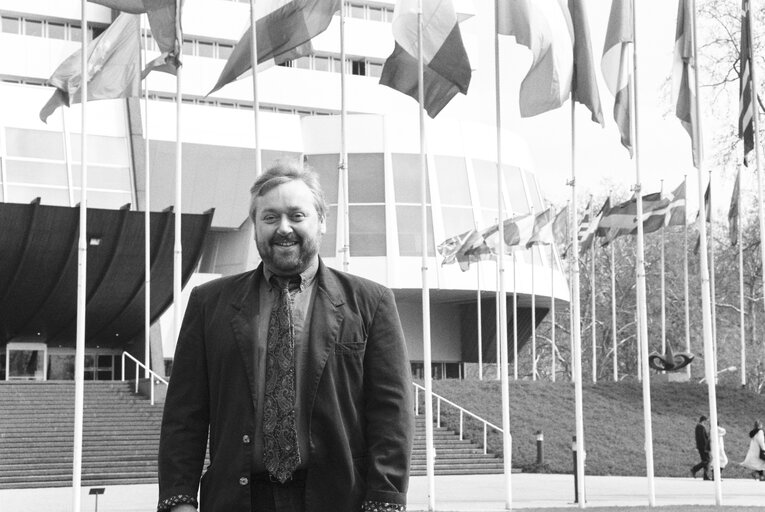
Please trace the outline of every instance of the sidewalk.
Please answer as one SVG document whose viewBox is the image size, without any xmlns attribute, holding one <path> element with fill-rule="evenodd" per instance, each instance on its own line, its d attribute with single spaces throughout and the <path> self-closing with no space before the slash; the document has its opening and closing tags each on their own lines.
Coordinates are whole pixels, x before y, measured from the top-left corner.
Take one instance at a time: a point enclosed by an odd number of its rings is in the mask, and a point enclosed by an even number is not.
<svg viewBox="0 0 765 512">
<path fill-rule="evenodd" d="M 505 510 L 504 475 L 473 475 L 469 476 L 438 476 L 435 480 L 435 510 L 441 512 L 497 512 Z M 512 509 L 547 507 L 577 508 L 573 501 L 573 477 L 569 475 L 541 474 L 512 474 Z M 601 477 L 591 476 L 586 478 L 587 507 L 606 506 L 648 506 L 647 483 L 645 477 Z M 0 490 L 0 511 L 5 512 L 72 512 L 72 492 L 70 488 Z M 656 506 L 682 504 L 714 505 L 714 483 L 699 479 L 683 478 L 655 478 Z M 157 485 L 120 485 L 107 487 L 105 493 L 98 498 L 98 512 L 151 512 L 156 509 Z M 765 483 L 747 479 L 729 479 L 722 482 L 724 504 L 736 506 L 762 506 L 765 501 Z M 413 477 L 410 482 L 408 511 L 413 512 L 428 511 L 428 485 L 426 477 Z M 95 497 L 88 495 L 89 488 L 82 488 L 82 511 L 95 511 Z"/>
</svg>

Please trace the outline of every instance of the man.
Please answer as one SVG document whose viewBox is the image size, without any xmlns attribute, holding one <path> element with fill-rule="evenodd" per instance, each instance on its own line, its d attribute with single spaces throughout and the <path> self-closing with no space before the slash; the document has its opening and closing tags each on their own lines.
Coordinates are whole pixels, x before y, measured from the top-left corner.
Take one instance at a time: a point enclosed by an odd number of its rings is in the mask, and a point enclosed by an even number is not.
<svg viewBox="0 0 765 512">
<path fill-rule="evenodd" d="M 698 471 L 703 468 L 703 476 L 704 480 L 710 480 L 709 474 L 710 456 L 710 440 L 706 416 L 701 415 L 695 428 L 695 440 L 697 449 L 701 460 L 698 464 L 694 465 L 691 469 L 692 476 L 695 478 Z"/>
<path fill-rule="evenodd" d="M 296 164 L 279 163 L 260 176 L 252 187 L 250 212 L 256 245 L 263 262 L 253 271 L 209 282 L 192 290 L 177 345 L 172 374 L 165 404 L 159 451 L 159 511 L 185 512 L 195 510 L 209 430 L 209 463 L 201 479 L 200 500 L 201 512 L 344 512 L 405 510 L 413 429 L 410 369 L 403 334 L 392 292 L 379 284 L 325 267 L 317 252 L 325 229 L 325 203 L 316 175 Z"/>
</svg>

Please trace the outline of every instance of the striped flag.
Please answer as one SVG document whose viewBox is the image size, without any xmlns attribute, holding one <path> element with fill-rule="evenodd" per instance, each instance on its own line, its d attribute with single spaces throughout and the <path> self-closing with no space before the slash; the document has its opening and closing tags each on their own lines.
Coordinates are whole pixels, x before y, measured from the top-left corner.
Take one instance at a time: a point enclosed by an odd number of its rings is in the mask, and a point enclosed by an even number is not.
<svg viewBox="0 0 765 512">
<path fill-rule="evenodd" d="M 565 207 L 558 212 L 553 222 L 553 226 L 552 228 L 554 240 L 558 246 L 563 248 L 561 251 L 561 257 L 566 259 L 571 242 L 569 235 L 569 208 L 567 204 Z"/>
<path fill-rule="evenodd" d="M 548 209 L 539 214 L 535 215 L 532 229 L 532 233 L 526 245 L 527 248 L 537 244 L 542 245 L 550 245 L 554 242 L 553 227 L 553 222 L 555 219 L 552 213 L 552 209 L 548 208 Z"/>
<path fill-rule="evenodd" d="M 535 223 L 535 216 L 530 214 L 524 214 L 508 219 L 503 222 L 503 229 L 505 246 L 508 250 L 512 247 L 517 246 L 527 246 L 532 236 Z"/>
<path fill-rule="evenodd" d="M 582 222 L 579 231 L 580 253 L 580 257 L 584 255 L 594 243 L 595 237 L 599 235 L 599 225 L 604 213 L 610 211 L 610 198 L 607 198 L 599 212 L 590 219 L 590 205 L 588 205 L 588 212 Z"/>
<path fill-rule="evenodd" d="M 665 218 L 665 226 L 679 225 L 683 227 L 686 223 L 686 185 L 685 180 L 672 192 L 672 197 L 668 206 Z"/>
<path fill-rule="evenodd" d="M 613 0 L 611 8 L 601 63 L 601 67 L 606 84 L 615 98 L 613 115 L 621 135 L 621 142 L 633 156 L 630 103 L 632 76 L 631 61 L 629 57 L 629 49 L 634 40 L 632 29 L 632 0 Z"/>
<path fill-rule="evenodd" d="M 704 194 L 704 219 L 707 223 L 711 221 L 711 179 Z M 700 246 L 700 234 L 697 237 L 693 251 L 694 254 L 698 254 Z M 702 221 L 701 211 L 699 211 L 696 220 L 696 224 L 699 225 Z M 700 233 L 700 227 L 699 228 L 698 228 Z"/>
<path fill-rule="evenodd" d="M 755 106 L 753 100 L 751 71 L 752 59 L 750 48 L 751 17 L 749 0 L 742 0 L 741 41 L 739 62 L 740 66 L 739 111 L 739 137 L 744 141 L 744 165 L 748 165 L 751 154 L 754 149 L 754 110 Z"/>
<path fill-rule="evenodd" d="M 95 100 L 135 97 L 140 95 L 140 63 L 139 16 L 130 14 L 120 14 L 105 31 L 87 45 L 89 75 L 87 79 L 87 91 L 88 101 Z M 43 123 L 60 106 L 81 102 L 81 76 L 82 52 L 78 49 L 60 64 L 46 83 L 57 89 L 41 110 L 39 115 Z"/>
<path fill-rule="evenodd" d="M 584 0 L 568 0 L 568 7 L 572 21 L 574 36 L 574 60 L 571 90 L 573 100 L 586 106 L 592 113 L 591 120 L 604 126 L 604 122 L 592 53 L 592 45 Z"/>
<path fill-rule="evenodd" d="M 638 226 L 637 207 L 637 198 L 632 198 L 611 208 L 600 220 L 599 227 L 605 234 L 605 243 L 609 243 L 619 236 L 636 234 Z M 642 196 L 643 232 L 648 233 L 659 230 L 664 224 L 670 200 L 658 192 Z"/>
<path fill-rule="evenodd" d="M 424 107 L 430 117 L 434 118 L 458 92 L 466 95 L 472 74 L 467 54 L 463 43 L 455 9 L 451 0 L 422 0 L 423 18 L 422 34 L 423 46 L 422 50 L 424 65 Z M 385 61 L 379 83 L 390 87 L 418 100 L 418 54 L 418 0 L 397 0 L 393 17 L 392 26 L 395 43 L 394 51 Z"/>
<path fill-rule="evenodd" d="M 267 14 L 256 20 L 258 64 L 275 58 L 277 62 L 305 55 L 311 39 L 325 30 L 329 25 L 335 12 L 340 8 L 341 0 L 272 0 Z M 215 85 L 208 95 L 214 93 L 225 85 L 241 78 L 252 68 L 252 27 L 250 26 L 238 42 L 228 59 Z"/>
<path fill-rule="evenodd" d="M 673 102 L 676 106 L 675 111 L 683 126 L 691 137 L 693 162 L 694 166 L 698 168 L 702 159 L 702 148 L 700 132 L 700 125 L 697 118 L 697 99 L 695 94 L 696 82 L 696 62 L 693 35 L 693 18 L 696 14 L 692 11 L 690 0 L 679 0 L 678 7 L 672 81 L 673 87 L 672 94 Z"/>
<path fill-rule="evenodd" d="M 729 226 L 729 236 L 731 241 L 731 245 L 734 246 L 737 244 L 738 238 L 739 210 L 740 184 L 740 169 L 739 169 L 736 176 L 728 214 Z"/>
<path fill-rule="evenodd" d="M 442 265 L 457 263 L 463 272 L 467 271 L 472 263 L 495 258 L 495 253 L 487 244 L 487 239 L 497 232 L 498 226 L 494 225 L 482 230 L 474 229 L 450 238 L 438 245 L 438 251 L 444 258 Z"/>
<path fill-rule="evenodd" d="M 528 47 L 532 54 L 532 64 L 520 87 L 520 112 L 522 117 L 531 117 L 560 107 L 570 95 L 574 62 L 574 29 L 570 14 L 563 0 L 510 0 L 497 3 L 498 34 L 514 36 L 518 44 Z"/>
<path fill-rule="evenodd" d="M 161 53 L 160 57 L 147 64 L 142 76 L 153 70 L 175 74 L 177 69 L 181 64 L 180 60 L 182 32 L 180 24 L 180 16 L 176 16 L 176 0 L 88 0 L 88 1 L 108 7 L 112 9 L 132 14 L 147 14 L 151 32 Z"/>
</svg>

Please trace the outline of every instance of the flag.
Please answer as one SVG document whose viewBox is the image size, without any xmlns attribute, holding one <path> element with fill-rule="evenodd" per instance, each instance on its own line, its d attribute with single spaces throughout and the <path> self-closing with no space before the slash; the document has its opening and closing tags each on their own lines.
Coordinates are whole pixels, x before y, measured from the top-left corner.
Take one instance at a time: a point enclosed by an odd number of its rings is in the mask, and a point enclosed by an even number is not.
<svg viewBox="0 0 765 512">
<path fill-rule="evenodd" d="M 510 253 L 510 248 L 517 246 L 523 246 L 527 247 L 532 235 L 535 223 L 535 216 L 530 214 L 525 214 L 506 219 L 503 223 L 503 228 L 504 242 L 508 253 Z M 491 244 L 492 248 L 495 245 Z"/>
<path fill-rule="evenodd" d="M 605 244 L 609 243 L 620 236 L 636 234 L 638 229 L 637 204 L 637 198 L 634 197 L 609 209 L 600 220 L 599 227 L 606 239 Z M 670 201 L 660 193 L 653 193 L 642 196 L 643 232 L 648 233 L 659 230 L 664 224 Z"/>
<path fill-rule="evenodd" d="M 552 209 L 548 208 L 548 209 L 539 214 L 535 214 L 531 235 L 526 244 L 527 249 L 536 244 L 543 245 L 550 245 L 554 242 L 553 229 L 553 222 L 555 219 L 553 218 Z"/>
<path fill-rule="evenodd" d="M 574 63 L 574 30 L 570 14 L 563 0 L 510 0 L 497 3 L 498 34 L 514 36 L 518 44 L 528 47 L 532 54 L 532 62 L 530 68 L 520 86 L 520 112 L 522 117 L 531 117 L 560 107 L 570 95 Z"/>
<path fill-rule="evenodd" d="M 568 0 L 568 6 L 572 22 L 574 35 L 574 49 L 573 72 L 571 90 L 573 100 L 586 106 L 592 113 L 591 120 L 604 126 L 604 122 L 592 53 L 592 47 L 590 34 L 585 7 L 583 0 Z"/>
<path fill-rule="evenodd" d="M 744 141 L 744 165 L 748 165 L 750 156 L 754 148 L 754 109 L 752 81 L 751 73 L 752 69 L 752 57 L 749 44 L 750 40 L 751 23 L 750 4 L 749 0 L 742 0 L 741 41 L 739 62 L 740 66 L 739 81 L 739 137 Z"/>
<path fill-rule="evenodd" d="M 678 7 L 672 80 L 673 87 L 672 96 L 676 114 L 691 138 L 693 163 L 695 167 L 699 167 L 702 157 L 700 126 L 697 119 L 696 76 L 696 64 L 692 25 L 695 14 L 692 9 L 690 0 L 679 0 Z"/>
<path fill-rule="evenodd" d="M 598 227 L 603 214 L 610 209 L 610 197 L 604 203 L 599 212 L 590 219 L 591 211 L 591 207 L 588 203 L 588 212 L 582 222 L 582 226 L 579 231 L 580 253 L 581 258 L 588 249 L 593 245 L 595 237 L 598 236 Z M 582 229 L 586 224 L 586 229 Z"/>
<path fill-rule="evenodd" d="M 686 185 L 685 180 L 672 192 L 672 198 L 668 206 L 665 218 L 665 226 L 679 225 L 683 227 L 686 223 Z"/>
<path fill-rule="evenodd" d="M 161 53 L 160 57 L 147 64 L 143 74 L 144 78 L 152 69 L 175 74 L 177 69 L 181 64 L 180 60 L 182 33 L 180 22 L 181 15 L 176 16 L 176 0 L 87 0 L 113 9 L 132 14 L 147 14 L 151 32 Z"/>
<path fill-rule="evenodd" d="M 139 16 L 130 14 L 120 14 L 106 30 L 87 45 L 88 61 L 88 100 L 124 98 L 140 95 L 140 65 Z M 38 114 L 43 122 L 60 106 L 81 102 L 81 82 L 82 52 L 77 50 L 61 63 L 45 84 L 57 89 Z"/>
<path fill-rule="evenodd" d="M 455 263 L 458 251 L 462 248 L 466 241 L 472 237 L 477 231 L 473 229 L 458 235 L 452 236 L 437 246 L 437 249 L 440 255 L 444 258 L 442 261 L 442 266 Z"/>
<path fill-rule="evenodd" d="M 613 115 L 621 135 L 621 142 L 628 150 L 632 158 L 633 153 L 630 104 L 632 72 L 628 49 L 634 41 L 632 29 L 632 0 L 613 0 L 611 8 L 601 63 L 601 67 L 606 84 L 615 98 Z"/>
<path fill-rule="evenodd" d="M 570 243 L 568 225 L 569 227 L 569 221 L 568 217 L 569 213 L 568 208 L 568 204 L 564 208 L 559 211 L 554 220 L 552 228 L 554 240 L 558 246 L 563 248 L 561 252 L 561 257 L 566 258 L 569 249 Z"/>
<path fill-rule="evenodd" d="M 458 263 L 460 268 L 463 272 L 468 270 L 471 263 L 495 258 L 495 252 L 487 245 L 486 238 L 497 232 L 497 226 L 495 225 L 480 231 L 474 229 L 448 239 L 440 244 L 437 249 L 444 258 L 442 265 Z"/>
<path fill-rule="evenodd" d="M 736 246 L 738 239 L 739 207 L 740 183 L 740 168 L 736 176 L 728 214 L 729 226 L 729 234 L 732 246 Z"/>
<path fill-rule="evenodd" d="M 705 221 L 708 222 L 711 220 L 711 179 L 706 190 L 704 196 Z M 700 234 L 697 237 L 693 252 L 694 254 L 698 254 L 700 246 Z M 702 222 L 701 217 L 701 211 L 699 211 L 696 220 L 697 226 Z"/>
<path fill-rule="evenodd" d="M 458 92 L 466 95 L 470 81 L 472 72 L 459 27 L 456 12 L 451 0 L 426 0 L 422 2 L 423 13 L 422 18 L 424 107 L 430 117 L 434 118 Z M 418 100 L 418 54 L 418 0 L 398 0 L 394 9 L 392 25 L 395 46 L 393 52 L 385 61 L 379 83 L 399 91 Z"/>
<path fill-rule="evenodd" d="M 272 0 L 274 7 L 270 12 L 256 21 L 257 51 L 257 62 L 261 63 L 273 59 L 278 62 L 308 54 L 311 39 L 326 30 L 334 14 L 340 8 L 341 0 Z M 215 92 L 227 84 L 239 79 L 252 67 L 252 27 L 250 26 L 236 45 L 225 65 L 215 85 L 208 95 Z"/>
</svg>

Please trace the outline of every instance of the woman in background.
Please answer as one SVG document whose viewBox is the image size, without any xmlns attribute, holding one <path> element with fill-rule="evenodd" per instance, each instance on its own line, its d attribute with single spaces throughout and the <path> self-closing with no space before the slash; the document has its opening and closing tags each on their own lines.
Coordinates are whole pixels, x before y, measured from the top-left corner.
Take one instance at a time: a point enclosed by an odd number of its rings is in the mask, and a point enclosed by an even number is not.
<svg viewBox="0 0 765 512">
<path fill-rule="evenodd" d="M 749 433 L 750 441 L 750 445 L 745 459 L 741 465 L 747 468 L 753 470 L 752 474 L 753 478 L 765 481 L 765 433 L 763 433 L 763 423 L 759 420 L 755 420 L 754 429 Z"/>
</svg>

